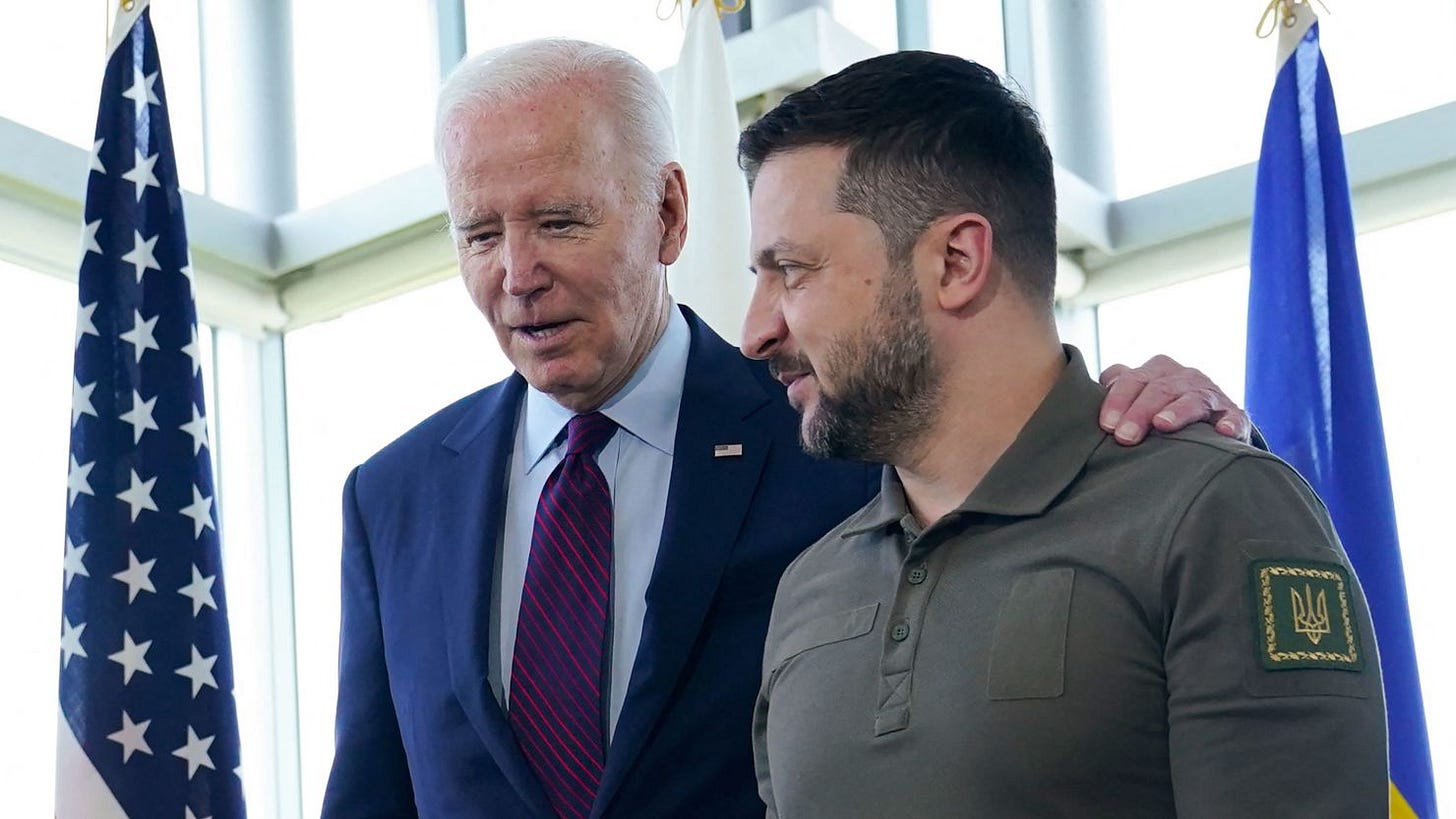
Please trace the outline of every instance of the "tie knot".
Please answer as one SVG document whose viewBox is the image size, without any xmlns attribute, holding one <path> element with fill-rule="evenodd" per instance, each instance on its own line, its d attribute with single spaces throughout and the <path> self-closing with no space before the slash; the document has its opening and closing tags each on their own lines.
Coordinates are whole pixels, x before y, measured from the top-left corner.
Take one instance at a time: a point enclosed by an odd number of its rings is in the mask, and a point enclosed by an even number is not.
<svg viewBox="0 0 1456 819">
<path fill-rule="evenodd" d="M 617 424 L 599 411 L 587 414 L 573 416 L 568 423 L 566 455 L 586 454 L 594 457 L 607 442 L 617 429 Z"/>
</svg>

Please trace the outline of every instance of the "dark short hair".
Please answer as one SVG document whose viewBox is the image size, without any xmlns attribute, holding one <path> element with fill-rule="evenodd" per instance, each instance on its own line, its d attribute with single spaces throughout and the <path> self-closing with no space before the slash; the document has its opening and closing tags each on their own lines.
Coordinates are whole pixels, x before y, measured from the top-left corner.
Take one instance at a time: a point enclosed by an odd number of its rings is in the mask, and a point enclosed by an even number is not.
<svg viewBox="0 0 1456 819">
<path fill-rule="evenodd" d="M 836 200 L 841 210 L 871 218 L 883 232 L 892 262 L 907 262 L 916 240 L 933 221 L 951 213 L 978 212 L 993 225 L 996 253 L 1028 298 L 1050 306 L 1056 266 L 1056 206 L 1052 159 L 1035 111 L 987 67 L 958 57 L 922 51 L 902 51 L 861 61 L 790 96 L 741 133 L 738 159 L 752 186 L 762 165 L 775 154 L 812 146 L 842 146 L 848 149 Z"/>
</svg>

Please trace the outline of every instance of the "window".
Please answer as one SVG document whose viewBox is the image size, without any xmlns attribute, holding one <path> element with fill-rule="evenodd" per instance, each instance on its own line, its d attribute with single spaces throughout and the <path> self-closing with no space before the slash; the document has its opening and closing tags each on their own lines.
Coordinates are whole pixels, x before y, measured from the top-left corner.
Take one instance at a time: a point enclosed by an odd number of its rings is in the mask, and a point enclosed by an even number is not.
<svg viewBox="0 0 1456 819">
<path fill-rule="evenodd" d="M 10 708 L 9 725 L 12 740 L 0 746 L 0 781 L 6 782 L 6 814 L 44 817 L 53 813 L 55 753 L 58 708 L 58 650 L 67 469 L 74 332 L 77 304 L 74 284 L 0 262 L 0 342 L 9 350 L 26 352 L 7 356 L 6 395 L 13 399 L 0 402 L 0 427 L 6 430 L 8 468 L 0 471 L 0 495 L 4 500 L 6 573 L 12 580 L 0 596 L 0 621 L 10 624 L 6 671 L 0 678 L 0 700 L 24 706 Z"/>
<path fill-rule="evenodd" d="M 982 64 L 1000 73 L 1005 74 L 1005 42 L 1001 1 L 992 0 L 928 0 L 929 46 L 931 50 L 961 56 Z"/>
<path fill-rule="evenodd" d="M 541 37 L 564 37 L 602 43 L 633 54 L 655 72 L 676 64 L 683 37 L 683 17 L 676 13 L 664 19 L 658 16 L 659 5 L 664 14 L 673 8 L 670 2 L 603 3 L 598 0 L 556 0 L 538 7 L 513 0 L 466 0 L 469 52 L 476 53 L 504 45 Z"/>
<path fill-rule="evenodd" d="M 1274 76 L 1275 40 L 1254 37 L 1259 4 L 1191 4 L 1136 1 L 1117 4 L 1106 16 L 1108 75 L 1117 195 L 1126 198 L 1256 160 Z M 1456 51 L 1449 47 L 1456 34 L 1456 6 L 1446 0 L 1414 0 L 1396 7 L 1378 3 L 1339 3 L 1320 18 L 1321 42 L 1334 85 L 1343 131 L 1352 131 L 1456 99 Z"/>
<path fill-rule="evenodd" d="M 884 0 L 831 0 L 832 14 L 837 21 L 852 32 L 872 45 L 879 53 L 889 53 L 898 50 L 898 30 L 895 3 Z M 759 21 L 755 20 L 755 25 L 760 25 Z"/>
<path fill-rule="evenodd" d="M 1439 772 L 1456 770 L 1456 704 L 1441 693 L 1456 688 L 1456 664 L 1442 648 L 1447 644 L 1447 580 L 1456 570 L 1445 513 L 1449 500 L 1449 464 L 1456 460 L 1456 443 L 1440 431 L 1439 361 L 1456 296 L 1456 259 L 1450 252 L 1449 237 L 1456 232 L 1456 210 L 1359 236 L 1358 244 L 1364 294 L 1390 463 L 1402 553 L 1435 768 Z M 1243 399 L 1248 268 L 1243 268 L 1102 304 L 1098 309 L 1103 361 L 1137 364 L 1156 352 L 1169 353 L 1184 363 L 1202 368 L 1237 402 Z M 1442 795 L 1447 813 L 1456 810 L 1456 793 L 1448 787 Z"/>
<path fill-rule="evenodd" d="M 376 0 L 311 0 L 292 3 L 295 117 L 298 179 L 297 194 L 299 208 L 316 206 L 415 167 L 431 163 L 434 101 L 437 82 L 436 36 L 427 3 Z"/>
<path fill-rule="evenodd" d="M 318 816 L 332 756 L 338 635 L 341 520 L 340 493 L 349 471 L 384 445 L 448 403 L 507 375 L 511 371 L 483 317 L 477 312 L 458 279 L 452 279 L 290 334 L 287 338 L 288 425 L 292 498 L 295 604 L 304 816 Z"/>
<path fill-rule="evenodd" d="M 89 150 L 94 138 L 99 92 L 110 29 L 108 10 L 114 3 L 66 3 L 22 3 L 6 9 L 6 24 L 0 27 L 0 96 L 0 115 L 69 143 Z M 181 184 L 190 190 L 204 191 L 200 69 L 196 0 L 179 0 L 152 5 L 151 12 L 159 46 Z"/>
</svg>

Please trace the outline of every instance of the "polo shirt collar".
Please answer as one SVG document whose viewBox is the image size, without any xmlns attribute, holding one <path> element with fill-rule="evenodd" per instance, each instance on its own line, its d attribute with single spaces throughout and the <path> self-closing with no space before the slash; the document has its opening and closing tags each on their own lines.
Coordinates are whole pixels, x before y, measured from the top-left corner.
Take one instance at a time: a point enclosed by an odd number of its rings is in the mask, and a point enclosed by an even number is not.
<svg viewBox="0 0 1456 819">
<path fill-rule="evenodd" d="M 957 508 L 958 512 L 1014 516 L 1041 515 L 1080 473 L 1094 451 L 1107 436 L 1097 423 L 1097 414 L 1105 392 L 1089 376 L 1082 355 L 1073 345 L 1062 345 L 1068 362 L 1053 386 L 1012 443 L 968 497 Z M 869 532 L 899 523 L 910 514 L 901 483 L 893 468 L 884 469 L 880 494 L 851 520 L 842 535 L 847 536 Z"/>
<path fill-rule="evenodd" d="M 689 328 L 681 311 L 674 304 L 669 306 L 669 318 L 663 333 L 626 385 L 604 403 L 600 411 L 627 432 L 652 447 L 669 456 L 673 454 L 677 423 L 691 342 Z M 528 386 L 525 397 L 522 452 L 529 460 L 528 473 L 563 439 L 566 425 L 576 413 L 559 404 L 544 393 Z"/>
</svg>

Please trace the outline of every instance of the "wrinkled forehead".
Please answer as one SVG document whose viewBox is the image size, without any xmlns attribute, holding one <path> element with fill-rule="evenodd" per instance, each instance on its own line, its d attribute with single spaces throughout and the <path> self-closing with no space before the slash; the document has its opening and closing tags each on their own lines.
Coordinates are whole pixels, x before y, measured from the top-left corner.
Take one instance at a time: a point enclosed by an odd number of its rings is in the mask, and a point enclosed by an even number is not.
<svg viewBox="0 0 1456 819">
<path fill-rule="evenodd" d="M 618 147 L 617 119 L 605 103 L 605 96 L 595 83 L 583 77 L 553 82 L 517 93 L 483 99 L 467 99 L 456 105 L 445 121 L 442 136 L 442 163 L 447 174 L 457 167 L 476 164 L 492 155 L 500 155 L 507 159 L 539 153 L 580 154 L 589 158 L 591 154 L 608 155 Z"/>
</svg>

